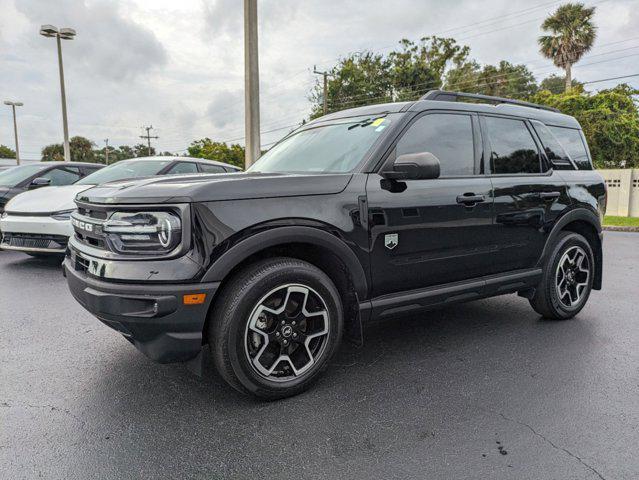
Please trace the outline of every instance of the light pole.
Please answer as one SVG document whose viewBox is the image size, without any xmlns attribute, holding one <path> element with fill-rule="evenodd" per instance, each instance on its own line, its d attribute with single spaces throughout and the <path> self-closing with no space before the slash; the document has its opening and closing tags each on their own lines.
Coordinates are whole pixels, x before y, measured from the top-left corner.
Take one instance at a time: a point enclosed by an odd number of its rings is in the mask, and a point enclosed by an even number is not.
<svg viewBox="0 0 639 480">
<path fill-rule="evenodd" d="M 244 29 L 245 53 L 245 168 L 247 168 L 255 162 L 261 156 L 260 137 L 259 81 L 258 40 L 257 0 L 244 0 Z"/>
<path fill-rule="evenodd" d="M 17 129 L 16 112 L 16 107 L 24 106 L 22 102 L 4 101 L 4 104 L 12 107 L 14 128 L 15 144 L 16 157 L 17 165 L 20 165 L 20 161 L 19 146 Z"/>
<path fill-rule="evenodd" d="M 57 42 L 57 46 L 59 70 L 61 90 L 62 111 L 63 121 L 64 143 L 64 155 L 65 161 L 70 161 L 70 153 L 66 101 L 64 75 L 63 68 L 61 44 L 61 40 L 72 40 L 76 35 L 76 31 L 71 28 L 60 28 L 50 25 L 42 25 L 40 29 L 40 34 L 46 37 L 56 38 Z"/>
</svg>

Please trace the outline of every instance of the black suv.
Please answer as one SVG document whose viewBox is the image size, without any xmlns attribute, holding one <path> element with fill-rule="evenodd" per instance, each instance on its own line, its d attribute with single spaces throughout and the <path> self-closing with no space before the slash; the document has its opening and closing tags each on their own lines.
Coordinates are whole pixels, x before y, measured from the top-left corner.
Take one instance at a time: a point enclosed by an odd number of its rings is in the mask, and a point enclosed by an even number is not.
<svg viewBox="0 0 639 480">
<path fill-rule="evenodd" d="M 584 306 L 592 289 L 602 288 L 602 221 L 607 190 L 601 177 L 593 168 L 583 133 L 576 119 L 542 106 L 500 98 L 432 90 L 419 101 L 368 106 L 331 114 L 310 122 L 281 140 L 245 173 L 154 179 L 100 186 L 78 194 L 73 236 L 63 265 L 73 296 L 102 322 L 121 333 L 142 352 L 157 362 L 189 361 L 196 370 L 208 344 L 217 369 L 231 387 L 268 399 L 290 396 L 307 388 L 327 365 L 344 336 L 361 343 L 361 325 L 368 321 L 458 302 L 511 293 L 525 297 L 540 315 L 558 320 L 574 317 Z"/>
</svg>

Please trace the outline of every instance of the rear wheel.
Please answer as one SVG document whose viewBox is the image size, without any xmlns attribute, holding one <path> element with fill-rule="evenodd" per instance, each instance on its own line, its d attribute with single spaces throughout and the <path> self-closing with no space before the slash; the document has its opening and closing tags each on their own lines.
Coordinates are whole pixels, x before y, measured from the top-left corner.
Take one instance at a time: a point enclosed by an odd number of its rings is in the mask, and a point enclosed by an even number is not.
<svg viewBox="0 0 639 480">
<path fill-rule="evenodd" d="M 309 387 L 317 378 L 336 350 L 341 340 L 343 319 L 340 295 L 329 277 L 315 266 L 300 260 L 289 258 L 275 258 L 259 262 L 248 267 L 235 276 L 222 290 L 212 311 L 209 333 L 216 368 L 227 382 L 239 391 L 267 399 L 277 399 L 297 394 Z"/>
<path fill-rule="evenodd" d="M 530 301 L 531 305 L 536 312 L 547 318 L 556 319 L 566 319 L 574 317 L 585 305 L 591 292 L 594 278 L 594 255 L 588 242 L 582 235 L 572 232 L 562 232 L 557 239 L 551 253 L 546 260 L 542 280 L 537 288 L 534 296 Z"/>
</svg>

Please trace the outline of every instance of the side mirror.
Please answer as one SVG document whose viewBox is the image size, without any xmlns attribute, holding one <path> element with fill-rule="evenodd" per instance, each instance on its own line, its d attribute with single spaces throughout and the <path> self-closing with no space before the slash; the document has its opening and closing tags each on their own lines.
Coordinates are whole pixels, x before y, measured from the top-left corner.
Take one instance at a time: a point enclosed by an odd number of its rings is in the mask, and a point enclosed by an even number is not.
<svg viewBox="0 0 639 480">
<path fill-rule="evenodd" d="M 30 185 L 30 188 L 34 189 L 50 185 L 51 181 L 51 179 L 46 178 L 42 177 L 38 177 L 33 180 Z"/>
<path fill-rule="evenodd" d="M 405 154 L 398 156 L 393 165 L 393 170 L 381 173 L 385 178 L 395 180 L 409 180 L 434 179 L 440 177 L 440 161 L 435 155 L 429 152 L 421 152 L 423 153 Z"/>
</svg>

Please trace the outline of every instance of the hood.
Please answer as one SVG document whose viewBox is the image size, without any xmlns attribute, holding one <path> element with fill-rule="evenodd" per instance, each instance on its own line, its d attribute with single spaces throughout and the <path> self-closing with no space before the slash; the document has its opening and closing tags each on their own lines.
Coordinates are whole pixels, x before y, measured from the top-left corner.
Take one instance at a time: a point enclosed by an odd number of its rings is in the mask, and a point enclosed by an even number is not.
<svg viewBox="0 0 639 480">
<path fill-rule="evenodd" d="M 7 212 L 28 213 L 50 213 L 74 209 L 76 207 L 74 201 L 77 194 L 91 187 L 91 185 L 69 185 L 67 186 L 58 186 L 46 187 L 21 193 L 8 202 L 5 208 Z"/>
<path fill-rule="evenodd" d="M 344 190 L 350 181 L 352 174 L 277 174 L 255 173 L 234 173 L 230 174 L 194 175 L 159 177 L 141 180 L 117 182 L 97 186 L 78 195 L 78 200 L 93 203 L 116 204 L 161 203 L 183 203 L 268 198 L 330 194 L 337 194 Z"/>
</svg>

